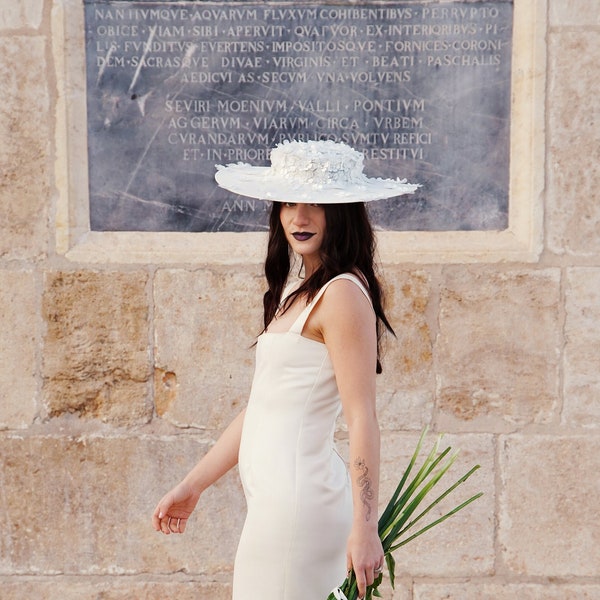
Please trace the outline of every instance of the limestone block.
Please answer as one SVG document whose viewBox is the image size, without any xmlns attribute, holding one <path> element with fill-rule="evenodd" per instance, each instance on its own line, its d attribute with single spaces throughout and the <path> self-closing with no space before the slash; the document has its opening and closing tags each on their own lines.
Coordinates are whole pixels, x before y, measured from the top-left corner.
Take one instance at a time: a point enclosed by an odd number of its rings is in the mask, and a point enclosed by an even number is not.
<svg viewBox="0 0 600 600">
<path fill-rule="evenodd" d="M 600 56 L 600 31 L 568 31 L 556 33 L 550 36 L 549 53 L 549 99 L 548 106 L 549 140 L 547 192 L 548 203 L 547 220 L 549 248 L 556 253 L 567 253 L 580 256 L 597 256 L 600 251 L 600 193 L 597 183 L 600 177 L 600 128 L 598 124 L 600 113 L 600 95 L 591 91 L 598 88 Z M 587 19 L 598 19 L 598 3 L 592 2 L 596 8 L 580 12 Z"/>
<path fill-rule="evenodd" d="M 245 511 L 244 499 L 235 473 L 230 473 L 203 495 L 184 535 L 165 536 L 154 531 L 151 525 L 151 516 L 157 502 L 196 462 L 209 448 L 203 439 L 189 436 L 158 436 L 116 437 L 108 430 L 69 436 L 0 436 L 0 488 L 2 492 L 3 509 L 0 513 L 0 574 L 64 574 L 105 575 L 184 572 L 194 575 L 230 574 Z M 64 422 L 64 429 L 73 430 L 78 421 L 71 419 Z"/>
<path fill-rule="evenodd" d="M 133 424 L 146 422 L 151 418 L 152 408 L 149 397 L 151 376 L 149 344 L 148 305 L 145 289 L 147 274 L 138 272 L 59 272 L 47 272 L 42 310 L 46 326 L 43 359 L 43 394 L 48 416 L 53 417 L 67 413 L 74 413 L 86 418 L 95 418 L 119 424 Z"/>
<path fill-rule="evenodd" d="M 573 577 L 596 577 L 600 569 L 600 554 L 597 547 L 600 536 L 600 524 L 597 517 L 598 498 L 600 494 L 600 439 L 596 436 L 513 435 L 500 437 L 500 465 L 502 488 L 499 510 L 499 539 L 504 561 L 509 570 L 519 575 L 562 578 Z"/>
<path fill-rule="evenodd" d="M 2 366 L 0 370 L 0 428 L 24 428 L 31 424 L 36 414 L 36 397 L 37 393 L 36 372 L 36 348 L 39 332 L 36 289 L 34 275 L 31 271 L 11 271 L 1 270 L 0 276 L 0 355 Z"/>
<path fill-rule="evenodd" d="M 413 600 L 416 600 L 486 600 L 597 600 L 600 596 L 600 585 L 546 584 L 511 584 L 499 582 L 471 581 L 465 583 L 415 583 Z"/>
<path fill-rule="evenodd" d="M 0 31 L 6 29 L 15 29 L 27 27 L 34 28 L 38 28 L 41 23 L 43 8 L 43 0 L 20 0 L 17 2 L 3 2 L 0 8 Z"/>
<path fill-rule="evenodd" d="M 500 272 L 482 267 L 456 268 L 446 271 L 440 302 L 440 326 L 437 344 L 437 393 L 440 415 L 438 425 L 441 429 L 483 427 L 490 431 L 509 429 L 529 423 L 549 423 L 555 417 L 559 376 L 559 270 L 519 271 Z"/>
<path fill-rule="evenodd" d="M 564 403 L 562 417 L 567 425 L 594 428 L 600 427 L 600 366 L 599 360 L 600 352 L 600 268 L 575 268 L 569 270 L 566 294 L 566 310 L 564 364 Z"/>
<path fill-rule="evenodd" d="M 403 389 L 382 390 L 378 379 L 377 400 L 377 413 L 381 431 L 419 430 L 432 419 L 433 408 L 433 390 Z M 341 427 L 345 430 L 346 426 L 342 423 Z"/>
<path fill-rule="evenodd" d="M 169 579 L 133 580 L 129 577 L 124 580 L 118 577 L 104 578 L 77 578 L 55 577 L 51 579 L 27 577 L 0 578 L 3 600 L 43 599 L 48 600 L 163 600 L 171 599 L 184 600 L 197 600 L 202 597 L 212 600 L 231 600 L 231 588 L 229 584 L 199 580 L 182 581 L 169 576 Z"/>
<path fill-rule="evenodd" d="M 431 276 L 425 271 L 410 271 L 387 268 L 384 275 L 386 286 L 386 313 L 395 331 L 397 337 L 386 334 L 382 357 L 383 373 L 377 377 L 378 412 L 382 429 L 421 429 L 425 423 L 430 422 L 433 408 L 433 371 L 432 336 L 427 313 L 430 303 Z"/>
<path fill-rule="evenodd" d="M 412 579 L 397 577 L 395 581 L 395 588 L 392 588 L 390 584 L 388 575 L 387 568 L 384 568 L 384 573 L 383 580 L 378 589 L 381 594 L 381 598 L 385 600 L 412 600 L 411 589 L 412 591 Z"/>
<path fill-rule="evenodd" d="M 49 138 L 48 118 L 49 102 L 46 80 L 45 40 L 37 37 L 0 38 L 0 153 L 0 258 L 13 259 L 29 259 L 42 257 L 46 253 L 47 237 L 47 207 L 49 203 Z M 20 11 L 21 2 L 5 2 L 2 6 L 15 8 L 0 9 Z"/>
<path fill-rule="evenodd" d="M 600 25 L 600 13 L 598 10 L 597 0 L 563 0 L 557 1 L 555 0 L 549 3 L 549 22 L 552 27 L 587 26 Z"/>
<path fill-rule="evenodd" d="M 249 393 L 254 369 L 254 342 L 262 327 L 262 297 L 265 287 L 258 267 L 243 271 L 239 269 L 185 271 L 181 270 L 158 270 L 154 280 L 155 325 L 155 398 L 157 415 L 176 425 L 222 430 L 245 404 Z"/>
<path fill-rule="evenodd" d="M 449 445 L 455 450 L 460 449 L 459 457 L 449 471 L 434 489 L 439 495 L 477 463 L 482 467 L 436 507 L 423 520 L 423 526 L 481 491 L 484 495 L 447 520 L 397 550 L 394 554 L 396 561 L 396 573 L 398 577 L 456 577 L 489 575 L 494 569 L 494 513 L 495 501 L 494 444 L 492 435 L 474 434 L 444 435 L 440 449 L 444 449 Z M 382 448 L 382 460 L 380 494 L 380 512 L 388 502 L 410 460 L 418 439 L 418 434 L 387 433 Z M 417 464 L 421 465 L 437 436 L 429 433 Z"/>
</svg>

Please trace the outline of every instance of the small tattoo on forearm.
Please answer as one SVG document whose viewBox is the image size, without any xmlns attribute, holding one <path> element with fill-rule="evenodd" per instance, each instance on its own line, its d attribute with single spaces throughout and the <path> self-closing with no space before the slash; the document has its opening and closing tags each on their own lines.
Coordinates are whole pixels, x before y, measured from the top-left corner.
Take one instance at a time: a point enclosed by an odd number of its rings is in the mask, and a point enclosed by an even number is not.
<svg viewBox="0 0 600 600">
<path fill-rule="evenodd" d="M 374 497 L 371 480 L 368 475 L 369 471 L 364 460 L 359 457 L 357 457 L 354 462 L 354 467 L 361 472 L 357 480 L 358 485 L 360 489 L 360 498 L 366 512 L 365 518 L 368 522 L 370 519 L 372 510 L 371 503 Z"/>
</svg>

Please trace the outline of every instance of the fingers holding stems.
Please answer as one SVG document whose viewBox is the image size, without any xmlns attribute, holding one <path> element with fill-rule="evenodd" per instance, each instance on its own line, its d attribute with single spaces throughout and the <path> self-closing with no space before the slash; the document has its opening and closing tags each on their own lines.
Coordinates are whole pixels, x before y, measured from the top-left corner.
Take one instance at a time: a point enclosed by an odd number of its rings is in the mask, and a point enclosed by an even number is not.
<svg viewBox="0 0 600 600">
<path fill-rule="evenodd" d="M 367 587 L 371 586 L 375 581 L 383 572 L 384 564 L 382 559 L 379 564 L 379 565 L 371 567 L 366 567 L 363 569 L 356 569 L 351 566 L 348 569 L 348 578 L 354 570 L 359 595 L 358 600 L 362 600 L 366 594 Z"/>
</svg>

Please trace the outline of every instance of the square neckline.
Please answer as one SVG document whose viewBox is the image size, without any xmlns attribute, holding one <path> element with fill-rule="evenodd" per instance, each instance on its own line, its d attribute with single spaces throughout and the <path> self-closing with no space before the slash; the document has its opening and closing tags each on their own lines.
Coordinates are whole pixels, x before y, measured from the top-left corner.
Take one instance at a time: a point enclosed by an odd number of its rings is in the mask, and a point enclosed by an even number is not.
<svg viewBox="0 0 600 600">
<path fill-rule="evenodd" d="M 302 310 L 287 330 L 276 332 L 268 331 L 268 327 L 261 335 L 284 335 L 292 333 L 299 337 L 316 343 L 322 346 L 326 346 L 324 342 L 308 337 L 302 335 L 306 322 L 312 311 L 330 284 L 339 279 L 345 279 L 354 282 L 370 302 L 372 302 L 367 289 L 359 277 L 352 273 L 343 273 L 334 277 L 325 283 L 318 291 L 313 298 Z M 294 282 L 286 287 L 282 295 L 283 299 L 280 306 L 282 306 L 285 300 L 293 290 L 297 282 Z M 301 319 L 304 319 L 299 330 L 296 326 Z"/>
</svg>

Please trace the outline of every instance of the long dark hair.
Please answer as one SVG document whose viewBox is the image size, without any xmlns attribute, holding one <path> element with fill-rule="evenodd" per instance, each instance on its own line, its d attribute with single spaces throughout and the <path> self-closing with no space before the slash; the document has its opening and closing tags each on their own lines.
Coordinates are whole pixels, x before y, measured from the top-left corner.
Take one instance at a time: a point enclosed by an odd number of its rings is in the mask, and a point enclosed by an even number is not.
<svg viewBox="0 0 600 600">
<path fill-rule="evenodd" d="M 380 351 L 380 342 L 384 327 L 395 335 L 383 309 L 383 291 L 376 275 L 374 258 L 375 248 L 375 238 L 365 204 L 360 202 L 343 204 L 324 204 L 326 229 L 320 252 L 321 265 L 309 278 L 304 280 L 298 289 L 291 294 L 283 308 L 284 311 L 291 305 L 296 297 L 305 295 L 309 303 L 317 293 L 329 280 L 343 273 L 354 273 L 367 284 L 376 317 L 377 345 L 377 363 L 376 372 L 381 374 Z M 268 248 L 265 264 L 265 274 L 269 288 L 263 297 L 264 317 L 264 328 L 266 329 L 278 310 L 284 288 L 290 272 L 292 251 L 288 244 L 280 219 L 281 202 L 273 202 L 270 215 Z"/>
</svg>

